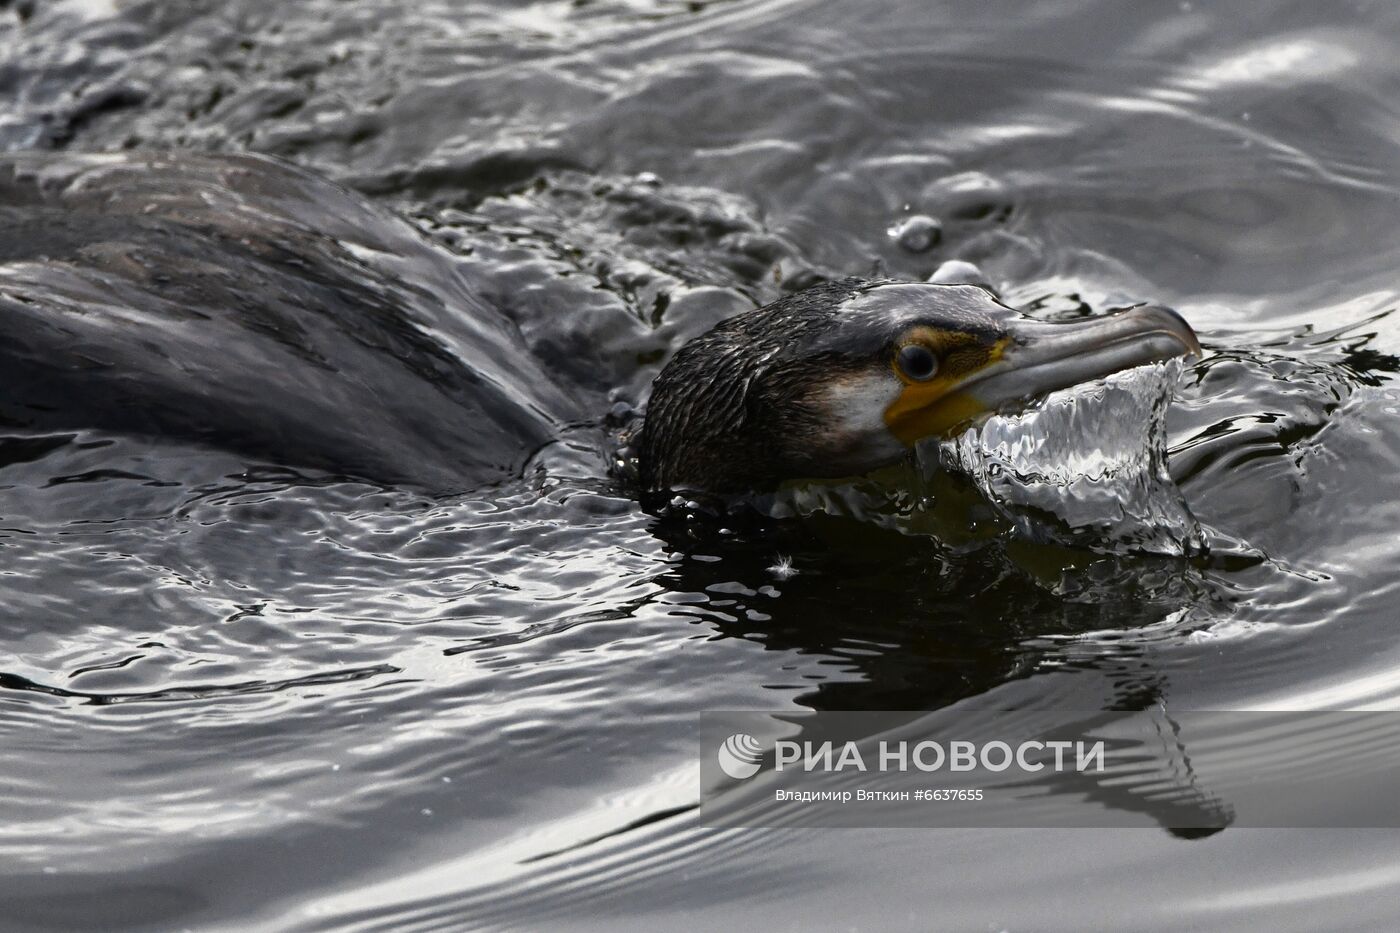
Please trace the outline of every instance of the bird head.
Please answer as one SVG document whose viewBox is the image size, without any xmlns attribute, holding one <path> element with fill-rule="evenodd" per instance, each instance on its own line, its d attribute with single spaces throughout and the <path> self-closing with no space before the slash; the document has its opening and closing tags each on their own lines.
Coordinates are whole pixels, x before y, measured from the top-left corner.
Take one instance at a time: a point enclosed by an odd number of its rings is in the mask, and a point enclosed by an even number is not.
<svg viewBox="0 0 1400 933">
<path fill-rule="evenodd" d="M 920 439 L 950 436 L 990 413 L 1023 406 L 1040 396 L 1141 365 L 1201 353 L 1192 328 L 1173 310 L 1145 305 L 1101 316 L 1062 322 L 1038 321 L 1000 303 L 988 290 L 977 286 L 848 281 L 825 283 L 725 321 L 681 347 L 656 378 L 639 442 L 639 472 L 646 491 L 691 490 L 721 493 L 769 490 L 784 481 L 859 475 L 901 459 Z"/>
</svg>

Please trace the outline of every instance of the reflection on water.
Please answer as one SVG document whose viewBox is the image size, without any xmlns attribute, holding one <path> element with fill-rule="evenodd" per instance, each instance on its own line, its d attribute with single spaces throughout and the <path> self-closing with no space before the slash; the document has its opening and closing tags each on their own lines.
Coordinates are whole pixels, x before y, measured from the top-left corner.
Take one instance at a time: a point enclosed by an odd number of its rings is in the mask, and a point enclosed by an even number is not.
<svg viewBox="0 0 1400 933">
<path fill-rule="evenodd" d="M 21 385 L 34 401 L 65 385 L 99 421 L 69 424 L 10 395 L 0 436 L 0 723 L 5 913 L 18 926 L 356 928 L 565 925 L 649 929 L 706 918 L 706 924 L 1005 927 L 1246 926 L 1393 925 L 1394 834 L 1286 835 L 1232 829 L 1189 843 L 1162 833 L 706 831 L 695 822 L 694 716 L 701 709 L 1393 708 L 1400 699 L 1394 624 L 1400 394 L 1397 389 L 1394 49 L 1400 12 L 1384 4 L 1130 5 L 1074 0 L 1038 4 L 619 0 L 563 4 L 153 2 L 0 4 L 0 147 L 46 152 L 0 174 L 8 236 L 0 247 L 0 304 L 8 357 L 74 364 Z M 1012 533 L 1026 511 L 990 505 L 974 481 L 947 471 L 796 491 L 788 509 L 741 523 L 645 515 L 608 474 L 609 412 L 639 405 L 667 353 L 717 320 L 822 277 L 855 273 L 924 279 L 950 258 L 978 263 L 1013 305 L 1056 316 L 1156 300 L 1181 310 L 1208 346 L 1164 416 L 1169 469 L 1185 508 L 1153 465 L 1140 473 L 1175 540 L 1199 517 L 1212 553 L 1190 560 Z M 132 423 L 189 411 L 199 381 L 161 369 L 142 409 L 114 407 L 88 350 L 150 332 L 167 341 L 209 296 L 247 302 L 214 346 L 192 338 L 176 360 L 186 375 L 228 370 L 219 353 L 247 352 L 254 373 L 208 427 L 252 426 L 211 440 L 199 424 L 157 442 Z M 100 170 L 118 183 L 68 189 L 81 151 L 174 147 L 283 155 L 349 187 L 221 181 L 183 205 L 117 162 Z M 435 485 L 328 477 L 314 456 L 283 463 L 270 450 L 318 451 L 350 438 Z M 482 463 L 454 376 L 474 370 L 512 401 L 497 460 Z M 302 267 L 238 243 L 248 224 L 274 223 Z M 941 224 L 939 242 L 915 251 L 885 233 L 923 215 Z M 255 277 L 191 276 L 193 259 L 225 267 L 232 255 Z M 316 375 L 324 390 L 298 399 L 276 368 Z M 1080 423 L 1106 446 L 1124 422 Z M 1005 473 L 981 491 L 1018 498 Z"/>
</svg>

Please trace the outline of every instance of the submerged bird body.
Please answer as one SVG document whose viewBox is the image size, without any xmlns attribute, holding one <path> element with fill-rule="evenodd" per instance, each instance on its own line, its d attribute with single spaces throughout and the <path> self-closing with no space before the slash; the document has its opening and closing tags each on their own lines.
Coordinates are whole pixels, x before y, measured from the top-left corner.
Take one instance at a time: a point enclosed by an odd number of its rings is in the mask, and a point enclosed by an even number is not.
<svg viewBox="0 0 1400 933">
<path fill-rule="evenodd" d="M 579 411 L 529 355 L 513 326 L 484 303 L 449 255 L 432 247 L 406 221 L 309 172 L 259 156 L 185 154 L 7 154 L 0 160 L 0 367 L 0 433 L 89 430 L 185 440 L 276 463 L 448 491 L 507 477 Z"/>
<path fill-rule="evenodd" d="M 451 491 L 514 475 L 529 455 L 587 412 L 527 351 L 516 328 L 484 303 L 449 255 L 428 245 L 407 222 L 310 173 L 263 157 L 168 154 L 69 155 L 45 153 L 0 155 L 0 218 L 10 234 L 0 244 L 0 426 L 23 432 L 98 430 L 190 440 L 283 464 Z M 643 493 L 697 489 L 720 494 L 770 489 L 786 480 L 859 474 L 898 459 L 921 437 L 947 432 L 986 411 L 1142 363 L 1199 350 L 1189 327 L 1173 312 L 1148 307 L 1070 324 L 1046 324 L 1021 316 L 978 286 L 878 283 L 852 279 L 820 285 L 727 320 L 681 347 L 656 379 L 637 445 Z"/>
</svg>

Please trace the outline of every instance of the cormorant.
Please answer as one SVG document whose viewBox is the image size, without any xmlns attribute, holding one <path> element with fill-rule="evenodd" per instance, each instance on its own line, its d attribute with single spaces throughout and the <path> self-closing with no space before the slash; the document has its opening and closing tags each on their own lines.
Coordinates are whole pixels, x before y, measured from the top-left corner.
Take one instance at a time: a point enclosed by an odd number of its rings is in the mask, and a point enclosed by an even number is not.
<svg viewBox="0 0 1400 933">
<path fill-rule="evenodd" d="M 513 324 L 487 306 L 448 255 L 432 248 L 404 220 L 311 173 L 265 157 L 177 153 L 86 155 L 33 153 L 0 155 L 0 425 L 30 433 L 88 428 L 192 440 L 294 466 L 310 466 L 381 481 L 459 490 L 510 475 L 567 423 L 587 416 L 578 400 L 527 352 Z M 657 377 L 637 444 L 642 491 L 699 490 L 718 494 L 769 489 L 786 480 L 860 474 L 900 458 L 919 438 L 945 433 L 986 411 L 1140 364 L 1200 351 L 1190 327 L 1170 310 L 1148 306 L 1072 323 L 1042 323 L 1012 311 L 981 286 L 852 281 L 821 284 L 725 321 L 682 347 Z"/>
</svg>

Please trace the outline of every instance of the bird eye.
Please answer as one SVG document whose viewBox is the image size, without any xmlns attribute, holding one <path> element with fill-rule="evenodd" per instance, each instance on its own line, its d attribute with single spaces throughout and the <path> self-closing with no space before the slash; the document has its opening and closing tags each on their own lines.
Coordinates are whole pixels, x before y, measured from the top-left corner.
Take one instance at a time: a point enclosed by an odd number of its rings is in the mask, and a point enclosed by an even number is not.
<svg viewBox="0 0 1400 933">
<path fill-rule="evenodd" d="M 920 344 L 907 344 L 900 349 L 897 356 L 897 364 L 902 373 L 910 379 L 917 381 L 925 381 L 932 378 L 937 373 L 937 359 L 930 350 Z"/>
</svg>

